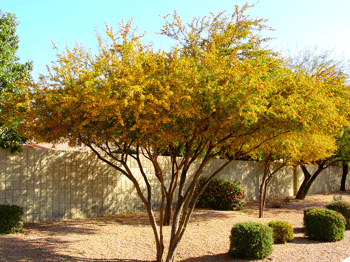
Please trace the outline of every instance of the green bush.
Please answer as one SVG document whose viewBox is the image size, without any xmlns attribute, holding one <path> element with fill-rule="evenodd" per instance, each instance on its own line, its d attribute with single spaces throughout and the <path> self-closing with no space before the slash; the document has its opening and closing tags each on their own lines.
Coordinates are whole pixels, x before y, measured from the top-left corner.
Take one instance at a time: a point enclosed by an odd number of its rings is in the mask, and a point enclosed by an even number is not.
<svg viewBox="0 0 350 262">
<path fill-rule="evenodd" d="M 272 221 L 268 223 L 268 226 L 272 228 L 273 230 L 273 236 L 274 242 L 275 244 L 279 243 L 280 244 L 284 244 L 289 241 L 291 241 L 294 239 L 293 234 L 293 229 L 292 225 L 288 222 L 280 221 Z"/>
<path fill-rule="evenodd" d="M 232 257 L 236 258 L 259 259 L 265 258 L 272 254 L 273 248 L 273 230 L 269 226 L 260 224 L 255 222 L 245 222 L 243 223 L 238 223 L 233 227 L 231 231 L 230 242 L 230 248 L 229 253 Z"/>
<path fill-rule="evenodd" d="M 323 208 L 307 208 L 304 212 L 304 222 L 305 234 L 311 239 L 332 242 L 341 240 L 344 238 L 345 224 L 345 220 L 343 216 L 335 211 Z"/>
<path fill-rule="evenodd" d="M 337 201 L 327 204 L 326 207 L 328 209 L 333 210 L 337 212 L 342 214 L 345 218 L 346 222 L 346 229 L 350 229 L 350 203 L 348 203 L 344 201 Z"/>
<path fill-rule="evenodd" d="M 122 150 L 118 149 L 114 150 L 110 153 L 122 154 L 124 152 Z M 131 154 L 137 154 L 137 150 L 131 149 L 129 149 L 128 153 Z"/>
<path fill-rule="evenodd" d="M 216 210 L 239 210 L 243 209 L 244 205 L 244 200 L 246 196 L 246 190 L 240 181 L 234 182 L 230 180 L 225 180 L 217 178 L 213 178 L 209 183 L 202 193 L 197 203 L 196 207 L 208 207 L 212 208 Z M 198 183 L 197 190 L 200 190 L 203 186 L 207 179 L 206 177 L 202 177 Z"/>
<path fill-rule="evenodd" d="M 6 234 L 18 232 L 23 228 L 22 215 L 23 217 L 23 210 L 22 208 L 15 205 L 0 205 L 0 234 Z"/>
</svg>

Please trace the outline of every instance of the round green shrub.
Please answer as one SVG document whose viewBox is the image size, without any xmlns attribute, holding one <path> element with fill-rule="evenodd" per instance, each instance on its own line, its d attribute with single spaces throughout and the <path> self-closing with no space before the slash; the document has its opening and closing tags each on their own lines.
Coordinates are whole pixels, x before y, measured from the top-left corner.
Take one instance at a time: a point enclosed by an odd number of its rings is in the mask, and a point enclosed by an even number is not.
<svg viewBox="0 0 350 262">
<path fill-rule="evenodd" d="M 327 204 L 326 207 L 328 209 L 333 210 L 337 212 L 342 214 L 345 218 L 346 222 L 346 229 L 350 229 L 350 203 L 348 203 L 344 201 L 337 201 Z"/>
<path fill-rule="evenodd" d="M 341 240 L 344 238 L 345 224 L 345 220 L 343 216 L 335 211 L 323 208 L 309 208 L 304 211 L 304 223 L 305 233 L 310 239 L 324 241 L 332 242 Z"/>
<path fill-rule="evenodd" d="M 260 259 L 265 258 L 272 254 L 273 248 L 273 230 L 269 226 L 260 224 L 255 222 L 245 222 L 243 223 L 238 223 L 234 225 L 231 231 L 230 242 L 230 248 L 229 253 L 232 257 L 237 258 Z"/>
<path fill-rule="evenodd" d="M 14 205 L 0 205 L 0 234 L 6 234 L 19 232 L 22 230 L 23 226 L 23 220 L 22 218 L 23 214 L 23 210 L 21 207 Z"/>
<path fill-rule="evenodd" d="M 272 228 L 273 230 L 273 235 L 274 243 L 277 244 L 284 244 L 289 241 L 291 241 L 294 239 L 293 234 L 293 229 L 292 225 L 288 222 L 282 221 L 272 221 L 268 223 L 268 226 Z"/>
<path fill-rule="evenodd" d="M 243 209 L 244 205 L 244 200 L 246 196 L 246 190 L 240 181 L 234 182 L 230 180 L 225 180 L 217 178 L 213 178 L 209 183 L 202 193 L 196 205 L 198 207 L 208 207 L 212 208 L 216 210 L 239 210 Z M 197 187 L 197 190 L 200 190 L 206 182 L 208 178 L 204 177 L 199 180 Z"/>
</svg>

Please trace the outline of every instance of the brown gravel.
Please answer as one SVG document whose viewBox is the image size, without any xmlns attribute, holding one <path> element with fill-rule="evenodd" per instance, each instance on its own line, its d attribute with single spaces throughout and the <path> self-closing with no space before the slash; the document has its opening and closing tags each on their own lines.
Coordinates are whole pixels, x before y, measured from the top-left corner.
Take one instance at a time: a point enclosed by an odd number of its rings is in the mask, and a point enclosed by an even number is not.
<svg viewBox="0 0 350 262">
<path fill-rule="evenodd" d="M 155 260 L 155 241 L 145 213 L 132 213 L 89 219 L 83 219 L 65 220 L 57 222 L 51 222 L 27 224 L 23 234 L 0 235 L 0 261 L 81 261 L 85 262 L 98 261 L 102 262 L 109 261 L 118 261 L 138 262 Z M 247 203 L 245 210 L 238 212 L 218 211 L 199 209 L 195 211 L 184 237 L 177 250 L 176 261 L 190 262 L 211 261 L 250 261 L 248 260 L 235 260 L 228 257 L 229 240 L 230 230 L 235 223 L 246 221 L 257 221 L 261 223 L 266 223 L 273 220 L 281 220 L 290 222 L 293 226 L 295 232 L 293 241 L 283 245 L 274 245 L 274 251 L 272 255 L 263 261 L 329 261 L 340 262 L 350 257 L 350 231 L 345 231 L 345 237 L 342 241 L 330 243 L 313 241 L 306 239 L 302 231 L 303 223 L 303 208 L 311 206 L 323 206 L 327 203 L 332 201 L 336 192 L 328 195 L 320 194 L 310 195 L 303 201 L 292 199 L 281 208 L 271 208 L 275 200 L 268 201 L 264 219 L 258 219 L 257 201 Z M 344 200 L 350 202 L 350 190 L 342 194 Z M 170 230 L 166 227 L 165 234 L 167 239 Z"/>
</svg>

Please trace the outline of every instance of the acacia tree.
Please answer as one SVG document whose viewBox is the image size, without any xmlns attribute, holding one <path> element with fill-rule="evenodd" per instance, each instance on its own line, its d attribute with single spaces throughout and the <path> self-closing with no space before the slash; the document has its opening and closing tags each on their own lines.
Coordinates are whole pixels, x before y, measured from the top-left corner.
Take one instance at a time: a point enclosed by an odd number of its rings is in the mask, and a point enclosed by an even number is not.
<svg viewBox="0 0 350 262">
<path fill-rule="evenodd" d="M 20 90 L 16 83 L 18 81 L 23 79 L 29 79 L 32 68 L 32 62 L 27 62 L 24 64 L 19 63 L 19 59 L 16 53 L 18 49 L 19 38 L 16 34 L 16 28 L 18 25 L 17 19 L 15 15 L 10 13 L 3 13 L 0 9 L 0 148 L 8 149 L 12 152 L 18 151 L 26 140 L 23 136 L 19 135 L 17 131 L 17 127 L 19 122 L 15 120 L 15 111 L 10 107 L 5 106 L 8 100 L 14 100 L 19 95 Z"/>
<path fill-rule="evenodd" d="M 339 158 L 342 165 L 342 176 L 340 188 L 340 191 L 346 191 L 346 183 L 348 171 L 348 163 L 350 160 L 350 131 L 348 127 L 345 127 L 345 128 L 342 135 L 341 136 L 337 138 L 338 151 L 337 152 L 338 158 Z"/>
<path fill-rule="evenodd" d="M 308 132 L 295 133 L 291 131 L 272 140 L 258 148 L 252 155 L 253 158 L 264 163 L 264 171 L 261 179 L 259 191 L 259 218 L 263 218 L 267 195 L 268 186 L 275 174 L 283 168 L 287 166 L 294 166 L 302 160 L 310 162 L 331 157 L 337 149 L 335 138 L 330 134 L 320 132 L 320 130 L 313 131 L 309 130 Z"/>
<path fill-rule="evenodd" d="M 296 55 L 291 56 L 291 64 L 295 71 L 300 71 L 318 81 L 322 81 L 327 85 L 336 87 L 349 85 L 349 64 L 341 58 L 332 56 L 332 50 L 321 50 L 316 46 L 312 48 L 306 48 L 303 50 L 299 50 Z M 299 162 L 304 175 L 304 179 L 296 195 L 296 199 L 304 199 L 313 183 L 322 171 L 338 162 L 342 162 L 346 163 L 349 159 L 349 144 L 347 124 L 344 121 L 344 127 L 341 134 L 332 134 L 336 137 L 338 150 L 333 155 L 323 158 L 318 158 L 311 162 L 305 159 Z M 342 99 L 336 103 L 340 103 L 344 108 L 348 106 L 349 102 L 349 94 L 344 89 L 340 88 L 336 95 Z M 308 163 L 317 164 L 317 169 L 314 173 L 310 173 L 305 165 Z M 343 175 L 341 184 L 345 186 L 346 175 Z M 346 113 L 343 117 L 348 118 L 350 114 Z M 346 171 L 346 166 L 343 170 Z"/>
<path fill-rule="evenodd" d="M 348 162 L 346 161 L 342 161 L 342 177 L 341 182 L 340 191 L 346 191 L 346 182 L 348 171 Z"/>
<path fill-rule="evenodd" d="M 322 171 L 333 165 L 335 165 L 338 163 L 342 163 L 343 167 L 343 173 L 341 181 L 341 191 L 343 188 L 345 192 L 345 186 L 347 171 L 346 167 L 348 162 L 350 158 L 349 151 L 350 148 L 348 128 L 344 128 L 343 133 L 339 136 L 335 137 L 336 150 L 328 156 L 319 157 L 311 161 L 307 161 L 306 159 L 300 159 L 299 162 L 304 175 L 304 179 L 296 195 L 296 199 L 304 199 L 308 193 L 313 183 Z M 305 163 L 312 163 L 317 165 L 317 169 L 312 173 L 310 173 Z"/>
<path fill-rule="evenodd" d="M 222 170 L 236 158 L 248 154 L 270 140 L 290 130 L 307 130 L 317 126 L 324 125 L 336 132 L 338 127 L 342 125 L 342 113 L 334 99 L 334 90 L 329 88 L 329 100 L 326 107 L 321 107 L 324 103 L 323 83 L 300 73 L 296 73 L 286 67 L 286 63 L 282 58 L 261 46 L 263 41 L 259 32 L 266 27 L 262 19 L 251 19 L 243 14 L 249 5 L 237 8 L 234 13 L 227 15 L 223 13 L 195 19 L 189 24 L 183 24 L 177 13 L 172 16 L 172 20 L 167 19 L 161 33 L 181 42 L 170 51 L 154 50 L 151 45 L 145 45 L 133 29 L 130 22 L 120 24 L 117 32 L 106 25 L 106 33 L 110 41 L 98 37 L 100 50 L 96 56 L 86 51 L 81 44 L 58 55 L 58 61 L 52 66 L 48 76 L 42 76 L 39 81 L 29 83 L 30 101 L 23 130 L 37 141 L 56 142 L 66 138 L 71 145 L 85 144 L 103 161 L 130 179 L 147 211 L 156 241 L 157 261 L 163 261 L 164 256 L 163 225 L 166 202 L 176 204 L 172 217 L 170 239 L 166 261 L 173 261 L 176 248 L 182 238 L 201 191 L 196 191 L 196 185 L 205 167 L 213 157 L 224 156 L 226 161 L 212 173 L 202 189 Z M 158 224 L 153 209 L 153 190 L 150 176 L 145 171 L 142 158 L 148 159 L 153 165 L 153 172 L 160 188 L 161 196 Z M 172 167 L 170 174 L 162 170 L 159 152 L 166 152 L 170 157 Z M 130 167 L 130 159 L 136 162 L 141 170 L 142 182 L 137 178 Z M 331 112 L 337 112 L 334 117 L 319 118 L 319 112 Z M 114 154 L 116 149 L 121 154 Z M 180 151 L 183 157 L 178 158 Z"/>
</svg>

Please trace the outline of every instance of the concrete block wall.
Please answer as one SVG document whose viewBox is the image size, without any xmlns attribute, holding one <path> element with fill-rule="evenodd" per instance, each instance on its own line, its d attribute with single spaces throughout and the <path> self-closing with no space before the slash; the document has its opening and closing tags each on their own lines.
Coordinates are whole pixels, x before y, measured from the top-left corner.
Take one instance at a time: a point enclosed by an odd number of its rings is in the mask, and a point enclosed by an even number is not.
<svg viewBox="0 0 350 262">
<path fill-rule="evenodd" d="M 93 217 L 130 212 L 143 211 L 144 207 L 132 183 L 122 174 L 100 160 L 92 152 L 81 152 L 29 149 L 23 149 L 22 153 L 12 154 L 0 149 L 0 204 L 11 204 L 23 207 L 24 211 L 24 223 L 75 218 Z M 247 199 L 257 199 L 259 195 L 259 188 L 263 167 L 261 163 L 257 163 L 245 161 L 236 161 L 221 172 L 218 177 L 242 181 L 247 188 Z M 285 168 L 275 175 L 269 186 L 268 197 L 284 197 L 293 195 L 293 168 Z M 322 172 L 310 189 L 310 193 L 323 193 L 340 187 L 341 167 L 333 167 Z M 143 160 L 143 166 L 153 188 L 153 199 L 156 209 L 161 200 L 160 187 L 154 175 L 152 166 L 149 161 Z M 221 165 L 223 160 L 218 159 L 210 162 L 202 172 L 202 176 L 208 176 Z M 140 182 L 142 177 L 136 161 L 131 160 L 129 167 Z M 163 156 L 161 160 L 162 169 L 165 173 L 171 170 L 169 158 Z M 298 173 L 298 186 L 302 181 L 303 177 L 300 167 Z M 141 182 L 141 187 L 145 189 L 145 183 Z M 349 189 L 350 178 L 348 178 L 347 184 Z"/>
<path fill-rule="evenodd" d="M 50 150 L 25 149 L 20 153 L 12 155 L 6 151 L 0 150 L 0 204 L 11 204 L 23 207 L 24 211 L 24 223 L 74 218 L 93 217 L 119 213 L 132 212 L 142 209 L 141 202 L 137 196 L 135 190 L 127 179 L 111 167 L 99 160 L 94 154 L 87 152 L 66 152 Z"/>
</svg>

